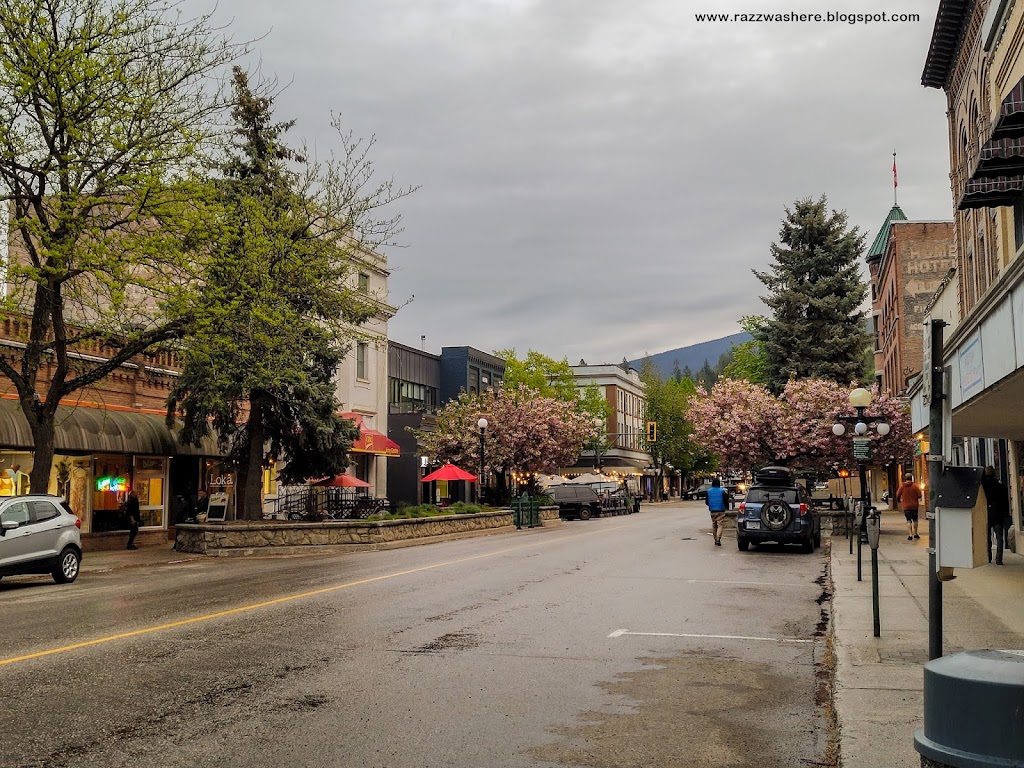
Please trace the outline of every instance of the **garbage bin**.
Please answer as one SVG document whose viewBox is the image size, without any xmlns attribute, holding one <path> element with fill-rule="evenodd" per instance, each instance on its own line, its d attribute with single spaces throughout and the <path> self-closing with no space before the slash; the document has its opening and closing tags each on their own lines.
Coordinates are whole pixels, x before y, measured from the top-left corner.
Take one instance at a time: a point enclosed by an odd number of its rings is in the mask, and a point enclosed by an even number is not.
<svg viewBox="0 0 1024 768">
<path fill-rule="evenodd" d="M 936 659 L 924 665 L 924 728 L 915 733 L 914 747 L 921 756 L 922 768 L 1006 768 L 1024 765 L 1024 666 L 1024 650 L 972 650 Z"/>
</svg>

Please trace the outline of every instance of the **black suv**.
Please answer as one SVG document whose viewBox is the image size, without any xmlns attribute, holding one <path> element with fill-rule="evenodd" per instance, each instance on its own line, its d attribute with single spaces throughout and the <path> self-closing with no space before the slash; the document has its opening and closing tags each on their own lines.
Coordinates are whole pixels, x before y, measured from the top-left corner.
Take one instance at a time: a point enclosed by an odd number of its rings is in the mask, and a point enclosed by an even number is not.
<svg viewBox="0 0 1024 768">
<path fill-rule="evenodd" d="M 602 510 L 601 499 L 595 490 L 588 485 L 578 485 L 569 484 L 548 487 L 545 492 L 559 508 L 560 516 L 574 517 L 581 520 L 589 520 L 592 516 L 599 515 Z"/>
<path fill-rule="evenodd" d="M 821 544 L 821 518 L 805 488 L 797 483 L 792 471 L 784 467 L 765 467 L 757 472 L 737 513 L 737 541 L 739 550 L 746 551 L 752 542 L 802 543 L 804 551 L 810 553 Z"/>
</svg>

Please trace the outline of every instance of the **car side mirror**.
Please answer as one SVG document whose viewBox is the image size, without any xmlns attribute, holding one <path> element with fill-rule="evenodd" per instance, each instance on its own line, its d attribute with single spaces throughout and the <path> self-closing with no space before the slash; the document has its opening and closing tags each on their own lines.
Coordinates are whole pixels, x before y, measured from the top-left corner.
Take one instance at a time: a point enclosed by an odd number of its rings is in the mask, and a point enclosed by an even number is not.
<svg viewBox="0 0 1024 768">
<path fill-rule="evenodd" d="M 14 530 L 19 527 L 19 523 L 15 521 L 8 520 L 2 522 L 2 526 L 0 526 L 0 535 L 4 535 L 8 530 Z"/>
</svg>

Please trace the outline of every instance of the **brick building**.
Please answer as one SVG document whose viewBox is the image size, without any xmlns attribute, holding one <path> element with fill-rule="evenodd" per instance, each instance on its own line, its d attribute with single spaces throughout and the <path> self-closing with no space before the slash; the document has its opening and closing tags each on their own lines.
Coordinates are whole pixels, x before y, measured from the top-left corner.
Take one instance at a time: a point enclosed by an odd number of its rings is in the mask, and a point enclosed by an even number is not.
<svg viewBox="0 0 1024 768">
<path fill-rule="evenodd" d="M 167 527 L 175 522 L 176 497 L 193 498 L 199 487 L 225 477 L 215 440 L 209 439 L 197 446 L 182 445 L 165 422 L 166 400 L 180 369 L 172 352 L 157 352 L 136 357 L 93 386 L 84 387 L 58 406 L 55 440 L 56 452 L 47 489 L 34 489 L 65 496 L 82 522 L 83 533 L 93 534 L 92 549 L 103 545 L 102 539 L 125 529 L 118 508 L 128 488 L 134 488 L 139 493 L 145 538 L 165 538 Z M 22 475 L 29 473 L 33 463 L 33 440 L 12 382 L 0 376 L 0 490 L 0 496 L 29 491 Z M 20 366 L 19 350 L 27 338 L 28 322 L 14 315 L 0 319 L 0 352 L 11 365 Z M 77 345 L 73 361 L 84 369 L 108 356 L 103 346 Z M 45 393 L 52 366 L 44 366 L 40 373 L 40 387 Z"/>
<path fill-rule="evenodd" d="M 921 372 L 923 361 L 924 322 L 929 301 L 955 261 L 952 250 L 954 233 L 952 221 L 909 221 L 899 206 L 894 204 L 866 256 L 871 278 L 876 383 L 882 392 L 892 395 L 906 394 L 908 381 Z"/>
</svg>

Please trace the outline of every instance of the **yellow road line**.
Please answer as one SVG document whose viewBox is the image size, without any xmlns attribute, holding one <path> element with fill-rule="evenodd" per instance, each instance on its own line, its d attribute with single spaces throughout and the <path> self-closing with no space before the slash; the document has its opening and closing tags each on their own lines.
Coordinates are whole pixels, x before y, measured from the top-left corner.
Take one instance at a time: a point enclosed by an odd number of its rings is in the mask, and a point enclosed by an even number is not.
<svg viewBox="0 0 1024 768">
<path fill-rule="evenodd" d="M 534 542 L 491 552 L 354 581 L 268 600 L 235 608 L 103 637 L 55 648 L 0 660 L 0 667 L 84 648 L 212 620 L 314 596 L 448 566 L 496 556 L 531 547 L 616 530 L 623 526 L 619 525 L 593 531 Z"/>
</svg>

